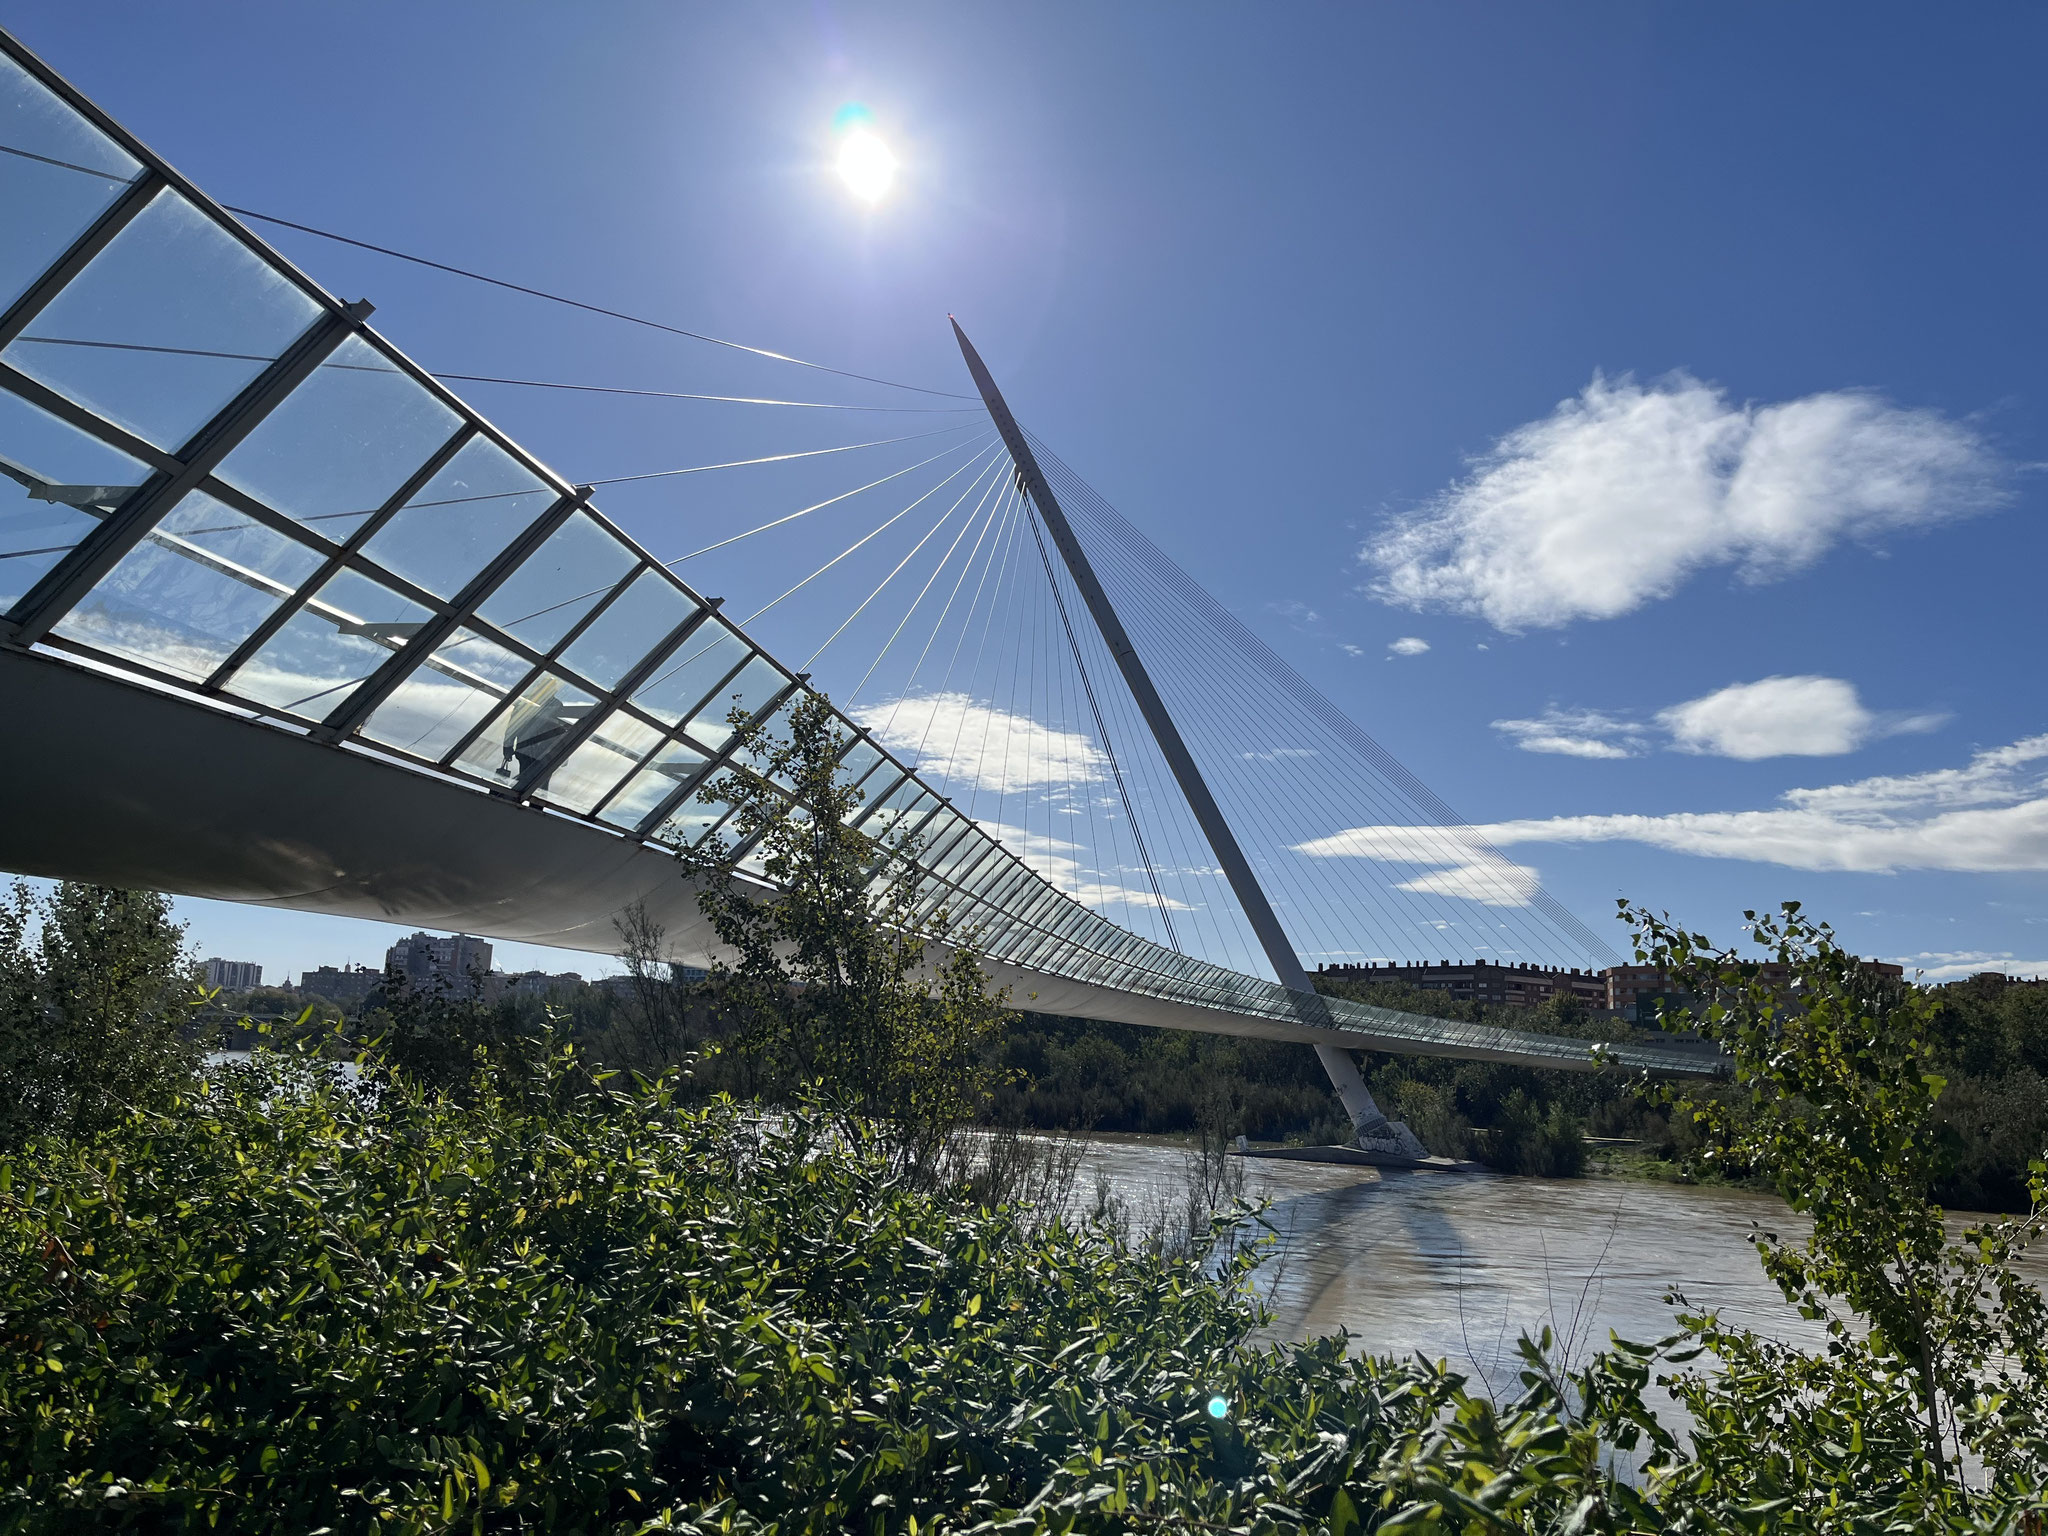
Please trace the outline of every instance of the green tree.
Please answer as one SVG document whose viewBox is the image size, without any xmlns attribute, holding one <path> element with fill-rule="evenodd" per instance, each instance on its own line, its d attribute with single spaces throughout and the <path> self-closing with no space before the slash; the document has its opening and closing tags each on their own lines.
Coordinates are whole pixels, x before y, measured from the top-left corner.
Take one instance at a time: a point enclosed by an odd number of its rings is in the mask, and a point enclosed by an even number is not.
<svg viewBox="0 0 2048 1536">
<path fill-rule="evenodd" d="M 1015 1017 L 985 974 L 969 934 L 955 932 L 944 909 L 920 918 L 915 911 L 926 888 L 914 840 L 886 832 L 878 839 L 850 826 L 863 797 L 837 766 L 847 742 L 827 701 L 808 695 L 789 710 L 781 735 L 747 730 L 728 770 L 699 793 L 704 804 L 733 807 L 727 835 L 709 840 L 689 863 L 703 883 L 699 904 L 731 959 L 715 966 L 709 986 L 768 1093 L 786 1095 L 820 1082 L 847 1112 L 850 1132 L 881 1137 L 910 1166 L 930 1167 L 957 1130 L 981 1112 L 999 1078 L 984 1045 Z M 766 885 L 742 875 L 741 858 L 757 866 Z"/>
<path fill-rule="evenodd" d="M 64 881 L 40 900 L 19 880 L 0 904 L 0 1145 L 17 1145 L 34 1134 L 91 1135 L 115 1120 L 127 1105 L 151 1100 L 187 1080 L 199 1061 L 200 1046 L 190 1035 L 192 1012 L 203 1000 L 181 926 L 171 920 L 169 899 L 161 895 Z"/>
<path fill-rule="evenodd" d="M 1771 1179 L 1786 1202 L 1813 1222 L 1809 1240 L 1793 1244 L 1761 1231 L 1753 1237 L 1766 1271 L 1804 1315 L 1826 1323 L 1839 1394 L 1881 1399 L 1901 1383 L 1910 1390 L 1920 1428 L 1917 1452 L 1937 1484 L 1959 1478 L 1965 1450 L 1994 1470 L 2040 1479 L 2048 1420 L 2048 1318 L 2040 1292 L 2020 1278 L 2013 1263 L 2041 1228 L 2048 1164 L 2033 1161 L 2034 1218 L 1970 1228 L 1953 1241 L 1933 1195 L 1952 1150 L 1936 1108 L 1944 1092 L 1933 1028 L 1941 1003 L 1927 991 L 1881 974 L 1841 948 L 1831 930 L 1787 902 L 1777 915 L 1745 914 L 1764 959 L 1748 959 L 1624 902 L 1641 963 L 1656 965 L 1702 1003 L 1680 1019 L 1718 1040 L 1733 1058 L 1733 1094 L 1675 1090 L 1671 1102 L 1705 1130 L 1703 1159 L 1732 1161 Z M 1766 1361 L 1756 1377 L 1779 1391 L 1790 1375 L 1782 1355 L 1715 1328 L 1721 1357 Z M 1753 1440 L 1756 1426 L 1733 1420 Z M 1800 1363 L 1809 1380 L 1819 1365 Z"/>
</svg>

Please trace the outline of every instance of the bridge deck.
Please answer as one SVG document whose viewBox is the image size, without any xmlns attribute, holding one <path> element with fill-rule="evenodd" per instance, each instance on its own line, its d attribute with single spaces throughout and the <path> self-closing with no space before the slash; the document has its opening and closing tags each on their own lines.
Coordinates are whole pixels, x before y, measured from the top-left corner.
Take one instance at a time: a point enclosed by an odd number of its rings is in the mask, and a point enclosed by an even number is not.
<svg viewBox="0 0 2048 1536">
<path fill-rule="evenodd" d="M 613 917 L 637 900 L 666 928 L 675 960 L 703 965 L 712 957 L 712 938 L 674 856 L 656 846 L 352 748 L 317 743 L 305 735 L 44 654 L 0 650 L 0 701 L 9 722 L 9 748 L 0 761 L 0 867 L 30 873 L 451 930 L 601 953 L 616 952 Z M 1330 998 L 1305 1003 L 1276 984 L 1223 971 L 1228 987 L 1157 976 L 1139 986 L 1109 986 L 1055 969 L 998 961 L 990 967 L 1018 1004 L 1043 1012 L 1179 1029 L 1576 1070 L 1596 1068 L 1587 1041 L 1445 1021 Z M 1663 1074 L 1706 1075 L 1719 1070 L 1719 1057 L 1673 1042 L 1612 1047 L 1610 1060 Z"/>
</svg>

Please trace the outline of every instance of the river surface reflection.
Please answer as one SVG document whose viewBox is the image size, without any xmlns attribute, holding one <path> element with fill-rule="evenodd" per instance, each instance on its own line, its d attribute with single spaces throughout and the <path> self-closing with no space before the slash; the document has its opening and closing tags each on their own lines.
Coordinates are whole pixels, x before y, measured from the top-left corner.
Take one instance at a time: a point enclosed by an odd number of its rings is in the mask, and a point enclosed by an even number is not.
<svg viewBox="0 0 2048 1536">
<path fill-rule="evenodd" d="M 1548 1325 L 1572 1358 L 1606 1345 L 1610 1332 L 1649 1342 L 1674 1331 L 1673 1290 L 1693 1305 L 1787 1342 L 1811 1347 L 1823 1338 L 1819 1325 L 1800 1318 L 1764 1275 L 1746 1236 L 1754 1223 L 1788 1238 L 1803 1234 L 1806 1224 L 1774 1197 L 1750 1192 L 1609 1178 L 1542 1180 L 1483 1173 L 1416 1172 L 1233 1157 L 1245 1174 L 1245 1194 L 1272 1202 L 1267 1217 L 1278 1233 L 1259 1280 L 1273 1314 L 1267 1337 L 1292 1340 L 1346 1330 L 1358 1351 L 1445 1359 L 1481 1390 L 1510 1395 L 1517 1389 L 1516 1338 Z M 1112 1192 L 1140 1225 L 1187 1189 L 1187 1151 L 1157 1142 L 1111 1141 L 1093 1144 L 1084 1158 L 1075 1193 L 1085 1203 L 1097 1187 Z M 2028 1265 L 2037 1282 L 2048 1281 L 2048 1262 Z"/>
</svg>

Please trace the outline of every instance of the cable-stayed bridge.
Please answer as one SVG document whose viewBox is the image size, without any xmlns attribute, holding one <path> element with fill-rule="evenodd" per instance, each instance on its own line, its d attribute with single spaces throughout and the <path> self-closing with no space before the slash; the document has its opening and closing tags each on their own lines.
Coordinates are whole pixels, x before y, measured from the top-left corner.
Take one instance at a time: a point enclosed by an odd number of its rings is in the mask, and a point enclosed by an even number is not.
<svg viewBox="0 0 2048 1536">
<path fill-rule="evenodd" d="M 1368 1144 L 1412 1150 L 1367 1097 L 1349 1052 L 1367 1049 L 1594 1068 L 1587 1042 L 1426 1018 L 1315 995 L 1303 962 L 1472 953 L 1586 965 L 1612 957 L 1524 871 L 1469 837 L 1453 814 L 1018 425 L 963 333 L 973 395 L 891 383 L 598 308 L 608 322 L 710 344 L 733 383 L 689 389 L 425 370 L 250 229 L 252 219 L 480 284 L 521 304 L 591 305 L 215 203 L 3 33 L 0 37 L 0 203 L 0 700 L 9 729 L 0 782 L 0 868 L 611 951 L 621 911 L 643 902 L 682 961 L 711 959 L 711 937 L 674 854 L 725 834 L 703 786 L 751 761 L 734 710 L 771 738 L 814 686 L 838 700 L 864 831 L 916 848 L 919 921 L 948 913 L 1022 1005 L 1047 1012 L 1299 1041 L 1316 1047 Z M 558 474 L 455 392 L 456 384 L 564 413 L 713 412 L 659 439 L 703 444 L 702 462 L 579 481 Z M 1718 1060 L 1674 1041 L 1608 1046 L 1606 1059 L 1663 1073 L 1712 1073 Z M 736 601 L 702 595 L 712 576 L 757 588 Z M 599 511 L 599 487 L 639 513 Z M 889 424 L 848 442 L 847 421 Z"/>
</svg>

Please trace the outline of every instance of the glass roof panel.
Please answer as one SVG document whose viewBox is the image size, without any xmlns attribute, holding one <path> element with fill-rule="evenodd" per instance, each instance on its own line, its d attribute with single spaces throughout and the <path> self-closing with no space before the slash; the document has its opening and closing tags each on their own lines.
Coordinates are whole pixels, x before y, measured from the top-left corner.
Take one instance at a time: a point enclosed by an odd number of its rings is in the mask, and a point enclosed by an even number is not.
<svg viewBox="0 0 2048 1536">
<path fill-rule="evenodd" d="M 744 718 L 750 718 L 788 684 L 785 676 L 763 656 L 756 655 L 732 680 L 719 686 L 716 695 L 705 703 L 686 728 L 694 739 L 714 748 L 721 747 L 732 737 L 731 715 L 737 709 Z"/>
<path fill-rule="evenodd" d="M 634 770 L 660 739 L 659 733 L 633 717 L 614 711 L 569 757 L 551 772 L 537 791 L 541 798 L 574 811 L 587 812 Z"/>
<path fill-rule="evenodd" d="M 62 637 L 195 681 L 205 680 L 321 562 L 317 553 L 234 511 L 202 492 L 189 494 L 68 613 L 55 632 Z"/>
<path fill-rule="evenodd" d="M 359 729 L 363 737 L 436 761 L 453 749 L 479 720 L 520 685 L 532 669 L 524 659 L 474 632 L 459 629 L 426 661 L 414 668 Z"/>
<path fill-rule="evenodd" d="M 652 835 L 655 840 L 679 847 L 694 847 L 718 826 L 732 808 L 724 802 L 715 800 L 707 805 L 693 793 L 667 817 L 660 828 Z"/>
<path fill-rule="evenodd" d="M 540 515 L 560 498 L 557 491 L 488 438 L 473 438 L 363 546 L 364 553 L 398 575 L 443 598 L 451 598 Z"/>
<path fill-rule="evenodd" d="M 226 688 L 241 697 L 312 721 L 326 718 L 363 681 L 405 645 L 429 616 L 428 610 L 357 572 L 340 570 L 229 680 Z"/>
<path fill-rule="evenodd" d="M 628 829 L 637 828 L 679 785 L 693 781 L 701 774 L 708 760 L 705 756 L 682 743 L 671 741 L 664 745 L 600 813 L 600 819 Z"/>
<path fill-rule="evenodd" d="M 14 152 L 0 154 L 0 205 L 8 214 L 0 224 L 0 311 L 12 304 L 92 223 L 140 171 L 140 164 L 9 59 L 0 55 L 0 147 Z"/>
<path fill-rule="evenodd" d="M 149 476 L 147 467 L 0 389 L 0 613 L 15 605 L 68 550 Z"/>
<path fill-rule="evenodd" d="M 634 696 L 634 702 L 646 712 L 671 725 L 679 725 L 713 689 L 748 657 L 752 649 L 724 624 L 713 620 L 700 627 Z"/>
<path fill-rule="evenodd" d="M 839 778 L 842 783 L 857 784 L 878 764 L 883 761 L 885 754 L 865 737 L 853 737 L 839 761 Z"/>
<path fill-rule="evenodd" d="M 320 313 L 312 299 L 177 193 L 166 188 L 88 265 L 2 354 L 0 359 L 138 436 L 168 450 L 180 446 L 294 342 Z"/>
<path fill-rule="evenodd" d="M 221 479 L 274 508 L 305 522 L 334 542 L 344 542 L 367 517 L 378 509 L 451 437 L 461 418 L 365 339 L 352 335 L 251 433 L 214 471 Z"/>
<path fill-rule="evenodd" d="M 572 670 L 608 690 L 696 610 L 696 606 L 662 573 L 646 568 L 632 581 L 563 653 L 561 659 Z"/>
<path fill-rule="evenodd" d="M 528 682 L 476 737 L 457 759 L 458 765 L 485 777 L 512 784 L 543 767 L 557 753 L 566 735 L 596 707 L 596 699 L 557 675 L 543 672 Z"/>
<path fill-rule="evenodd" d="M 481 616 L 536 651 L 547 651 L 638 562 L 638 556 L 584 512 L 575 512 L 496 589 L 480 609 Z"/>
</svg>

